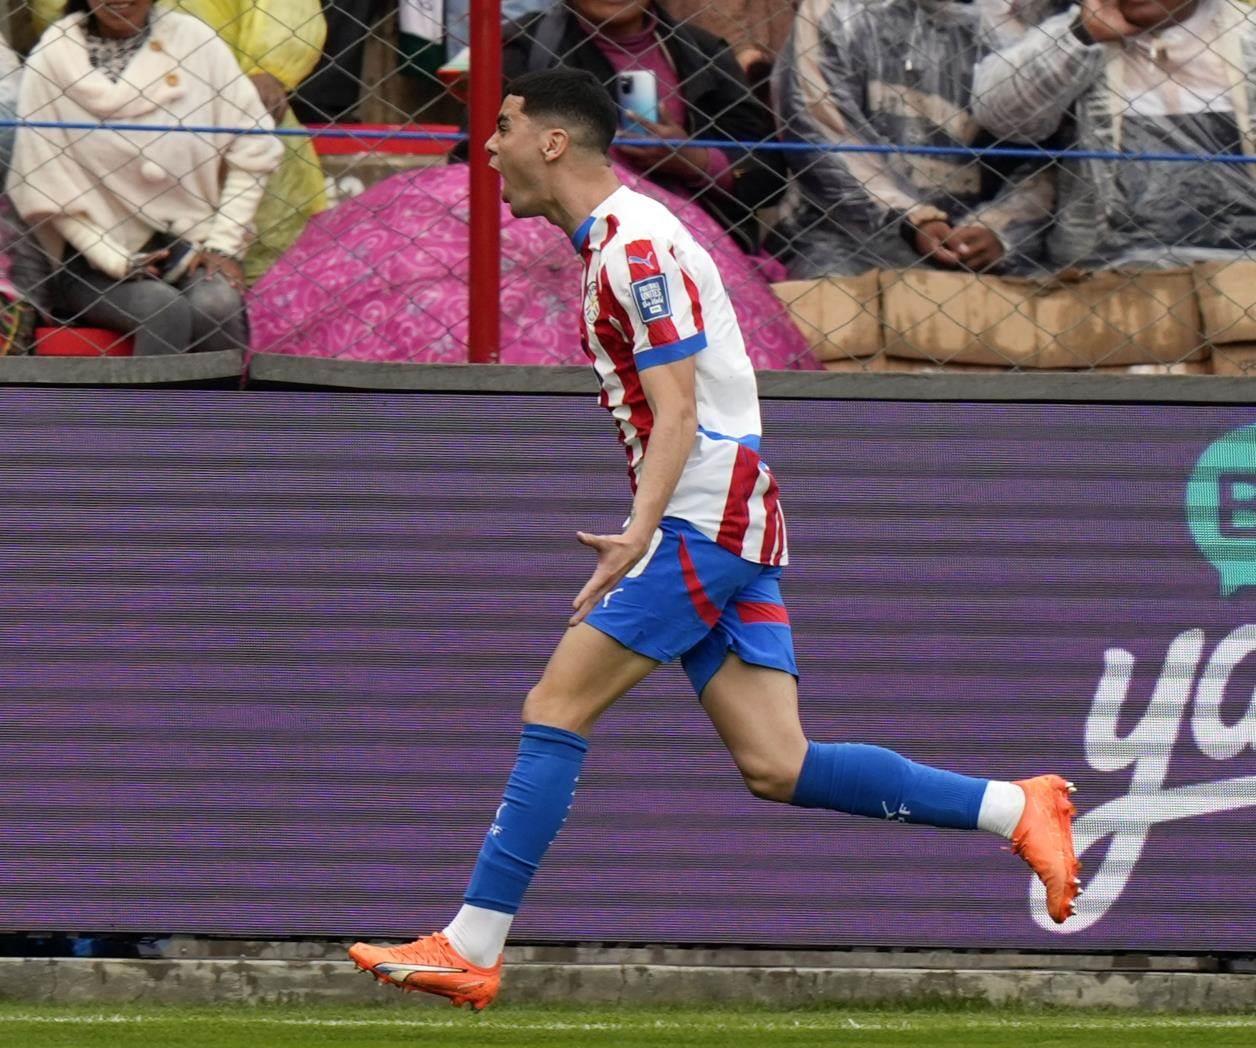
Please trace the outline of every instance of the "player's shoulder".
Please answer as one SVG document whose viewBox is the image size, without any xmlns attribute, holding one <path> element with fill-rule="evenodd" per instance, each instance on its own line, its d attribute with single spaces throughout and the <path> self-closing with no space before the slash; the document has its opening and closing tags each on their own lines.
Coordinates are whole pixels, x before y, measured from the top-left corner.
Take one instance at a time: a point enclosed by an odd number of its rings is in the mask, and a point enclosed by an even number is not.
<svg viewBox="0 0 1256 1048">
<path fill-rule="evenodd" d="M 615 248 L 622 249 L 637 242 L 649 241 L 668 248 L 684 235 L 683 224 L 666 206 L 647 196 L 626 188 L 617 193 L 612 206 L 606 214 L 606 234 L 602 244 L 603 251 Z"/>
</svg>

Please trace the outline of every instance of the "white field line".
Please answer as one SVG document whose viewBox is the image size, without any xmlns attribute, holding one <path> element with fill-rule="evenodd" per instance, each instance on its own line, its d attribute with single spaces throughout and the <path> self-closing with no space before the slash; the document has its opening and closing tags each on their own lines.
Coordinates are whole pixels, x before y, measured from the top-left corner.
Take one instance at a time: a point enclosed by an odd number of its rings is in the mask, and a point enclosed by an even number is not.
<svg viewBox="0 0 1256 1048">
<path fill-rule="evenodd" d="M 1045 1025 L 1057 1030 L 1145 1030 L 1256 1029 L 1256 1016 L 1190 1016 L 1108 1015 L 1085 1018 L 1044 1016 L 1038 1021 L 992 1017 L 941 1015 L 898 1020 L 881 1020 L 835 1016 L 788 1019 L 754 1018 L 708 1022 L 696 1015 L 693 1021 L 653 1020 L 638 1022 L 572 1022 L 557 1020 L 498 1019 L 468 1015 L 458 1018 L 400 1018 L 340 1019 L 251 1017 L 245 1014 L 216 1014 L 204 1017 L 207 1021 L 238 1026 L 260 1025 L 326 1028 L 445 1028 L 547 1031 L 614 1031 L 659 1030 L 729 1032 L 811 1030 L 922 1031 L 1041 1028 Z M 155 1025 L 187 1021 L 181 1016 L 103 1014 L 62 1016 L 14 1014 L 0 1016 L 0 1025 Z"/>
</svg>

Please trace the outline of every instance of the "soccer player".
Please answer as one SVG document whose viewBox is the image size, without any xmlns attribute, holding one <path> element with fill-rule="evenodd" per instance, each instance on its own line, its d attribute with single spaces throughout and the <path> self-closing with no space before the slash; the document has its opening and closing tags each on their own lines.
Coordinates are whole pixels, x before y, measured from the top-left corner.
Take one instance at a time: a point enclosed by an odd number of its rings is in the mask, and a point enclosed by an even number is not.
<svg viewBox="0 0 1256 1048">
<path fill-rule="evenodd" d="M 727 294 L 710 256 L 664 206 L 621 185 L 606 158 L 619 120 L 616 107 L 597 80 L 586 72 L 561 69 L 524 75 L 509 86 L 487 149 L 515 217 L 542 216 L 568 233 L 582 264 L 582 337 L 630 464 L 632 512 L 620 535 L 576 534 L 597 556 L 596 568 L 575 598 L 567 629 L 525 704 L 519 754 L 475 865 L 462 907 L 443 931 L 392 949 L 357 943 L 348 952 L 357 965 L 380 980 L 483 1009 L 499 992 L 504 942 L 531 879 L 569 813 L 591 729 L 602 712 L 662 663 L 678 659 L 752 793 L 767 800 L 907 822 L 1003 834 L 1045 884 L 1051 918 L 1064 922 L 1080 889 L 1072 840 L 1070 784 L 1051 774 L 1012 783 L 972 778 L 924 766 L 877 746 L 809 741 L 800 726 L 793 645 L 779 582 L 787 559 L 787 534 L 776 482 L 759 454 L 761 425 L 755 377 Z"/>
</svg>

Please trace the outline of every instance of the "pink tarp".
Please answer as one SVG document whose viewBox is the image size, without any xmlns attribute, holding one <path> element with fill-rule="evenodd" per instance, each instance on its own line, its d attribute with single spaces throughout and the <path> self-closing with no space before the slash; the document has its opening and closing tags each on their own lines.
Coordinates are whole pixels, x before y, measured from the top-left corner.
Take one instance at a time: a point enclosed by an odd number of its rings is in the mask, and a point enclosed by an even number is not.
<svg viewBox="0 0 1256 1048">
<path fill-rule="evenodd" d="M 251 290 L 249 304 L 253 351 L 386 362 L 458 363 L 467 361 L 468 169 L 464 163 L 397 174 L 311 220 L 301 237 Z M 502 205 L 502 362 L 513 364 L 586 364 L 579 342 L 580 274 L 578 258 L 564 234 L 541 219 L 515 220 Z M 621 169 L 620 178 L 668 205 L 711 252 L 729 289 L 754 366 L 766 369 L 812 369 L 819 367 L 762 273 L 705 211 Z M 477 291 L 478 295 L 499 294 L 492 288 Z"/>
</svg>

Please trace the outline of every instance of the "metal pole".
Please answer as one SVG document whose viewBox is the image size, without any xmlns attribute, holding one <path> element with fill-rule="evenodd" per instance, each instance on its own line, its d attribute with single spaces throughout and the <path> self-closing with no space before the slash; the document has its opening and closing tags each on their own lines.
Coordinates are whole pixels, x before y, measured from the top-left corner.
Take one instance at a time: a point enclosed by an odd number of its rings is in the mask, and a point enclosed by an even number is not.
<svg viewBox="0 0 1256 1048">
<path fill-rule="evenodd" d="M 469 361 L 475 363 L 497 363 L 500 359 L 500 192 L 498 174 L 489 167 L 484 145 L 494 132 L 501 96 L 501 27 L 500 0 L 471 0 L 471 54 L 468 104 L 469 110 L 470 219 L 468 304 L 469 308 Z"/>
</svg>

